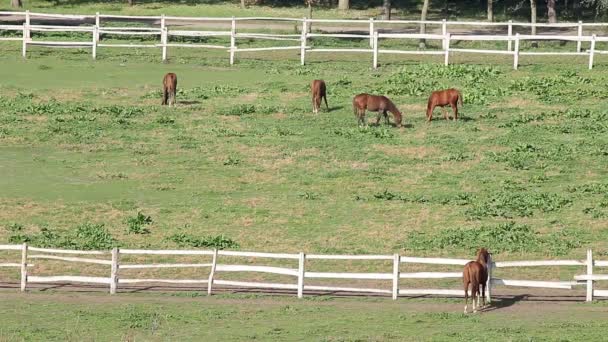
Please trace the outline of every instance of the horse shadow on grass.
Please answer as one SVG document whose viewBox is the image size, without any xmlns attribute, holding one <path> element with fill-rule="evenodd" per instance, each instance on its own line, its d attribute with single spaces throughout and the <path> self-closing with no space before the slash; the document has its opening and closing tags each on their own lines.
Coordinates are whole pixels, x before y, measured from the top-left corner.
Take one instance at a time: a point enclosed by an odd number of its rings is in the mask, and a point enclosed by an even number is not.
<svg viewBox="0 0 608 342">
<path fill-rule="evenodd" d="M 177 103 L 179 104 L 188 106 L 186 105 L 193 105 L 200 104 L 201 102 L 196 100 L 186 101 L 182 101 L 184 100 L 180 101 Z"/>
</svg>

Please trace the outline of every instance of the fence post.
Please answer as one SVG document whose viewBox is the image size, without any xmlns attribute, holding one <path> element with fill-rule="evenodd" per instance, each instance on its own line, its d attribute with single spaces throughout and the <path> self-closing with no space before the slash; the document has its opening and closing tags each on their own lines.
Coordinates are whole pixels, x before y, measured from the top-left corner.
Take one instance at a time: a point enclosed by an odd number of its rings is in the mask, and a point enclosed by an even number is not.
<svg viewBox="0 0 608 342">
<path fill-rule="evenodd" d="M 235 17 L 232 17 L 231 28 L 230 48 L 230 65 L 234 65 L 234 59 L 236 46 L 235 42 L 236 36 L 235 38 L 236 30 L 236 24 Z"/>
<path fill-rule="evenodd" d="M 583 30 L 582 21 L 578 21 L 578 29 L 577 34 L 578 32 L 577 47 L 577 52 L 581 53 L 582 44 L 582 40 L 581 42 Z"/>
<path fill-rule="evenodd" d="M 374 31 L 373 38 L 373 69 L 377 69 L 378 63 L 378 32 L 376 31 Z"/>
<path fill-rule="evenodd" d="M 298 298 L 303 298 L 304 283 L 305 271 L 305 255 L 302 251 L 299 254 L 299 258 L 298 279 L 298 285 L 297 294 Z"/>
<path fill-rule="evenodd" d="M 118 281 L 119 256 L 119 249 L 115 247 L 115 248 L 112 249 L 111 254 L 111 266 L 110 287 L 110 294 L 115 294 L 117 289 Z"/>
<path fill-rule="evenodd" d="M 591 44 L 589 54 L 589 69 L 590 71 L 593 67 L 594 57 L 596 41 L 596 36 L 594 33 L 591 38 Z"/>
<path fill-rule="evenodd" d="M 301 65 L 305 65 L 305 59 L 307 40 L 307 18 L 305 17 L 304 16 L 302 24 L 301 43 L 301 49 L 300 53 L 301 61 Z"/>
<path fill-rule="evenodd" d="M 27 25 L 25 22 L 23 25 L 23 30 L 22 49 L 22 57 L 25 58 L 26 58 L 27 45 L 28 39 L 27 35 L 28 30 Z"/>
<path fill-rule="evenodd" d="M 442 35 L 446 36 L 447 34 L 447 24 L 446 19 L 442 19 Z M 443 44 L 443 49 L 446 49 L 446 42 L 444 39 Z"/>
<path fill-rule="evenodd" d="M 515 40 L 514 61 L 513 64 L 514 71 L 518 69 L 519 51 L 520 40 L 519 39 L 519 33 L 516 33 Z"/>
<path fill-rule="evenodd" d="M 593 261 L 592 250 L 588 248 L 587 253 L 587 258 L 586 262 L 587 270 L 587 276 L 589 276 L 593 275 Z M 589 279 L 587 280 L 586 295 L 586 301 L 590 303 L 593 299 L 593 280 Z"/>
<path fill-rule="evenodd" d="M 512 51 L 512 40 L 513 24 L 512 26 L 513 21 L 511 20 L 509 20 L 508 23 L 508 39 L 509 37 L 508 44 L 508 51 Z"/>
<path fill-rule="evenodd" d="M 28 10 L 26 10 L 26 14 L 25 23 L 27 25 L 26 38 L 30 39 L 31 38 L 31 34 L 29 28 L 31 24 L 30 19 L 30 11 Z"/>
<path fill-rule="evenodd" d="M 452 34 L 448 33 L 444 36 L 444 50 L 445 48 L 444 65 L 448 67 L 449 61 L 450 41 L 451 35 Z"/>
<path fill-rule="evenodd" d="M 167 61 L 167 52 L 168 46 L 167 48 L 168 36 L 168 29 L 165 27 L 164 27 L 161 32 L 161 36 L 162 54 L 162 61 L 165 62 Z"/>
<path fill-rule="evenodd" d="M 161 41 L 162 61 L 166 63 L 167 57 L 167 45 L 166 47 L 167 41 L 167 35 L 166 24 L 165 15 L 161 13 L 161 28 L 160 26 L 161 32 Z"/>
<path fill-rule="evenodd" d="M 218 253 L 218 249 L 214 249 L 214 252 L 212 261 L 212 265 L 210 273 L 208 279 L 208 284 L 207 295 L 211 295 L 212 290 L 212 286 L 214 278 L 214 274 L 216 269 Z"/>
<path fill-rule="evenodd" d="M 399 280 L 400 274 L 399 270 L 400 262 L 400 258 L 399 254 L 394 254 L 393 265 L 393 274 L 392 295 L 392 299 L 395 300 L 398 298 L 399 288 Z"/>
<path fill-rule="evenodd" d="M 21 279 L 20 288 L 23 293 L 26 290 L 27 282 L 27 256 L 28 248 L 27 243 L 23 243 L 22 246 L 21 270 Z"/>
<path fill-rule="evenodd" d="M 488 278 L 486 284 L 486 301 L 487 303 L 491 303 L 491 296 L 492 280 L 492 276 L 494 264 L 492 258 L 491 254 L 489 255 L 488 266 Z"/>
<path fill-rule="evenodd" d="M 98 29 L 100 26 L 100 21 L 99 12 L 96 12 L 95 17 L 95 25 Z M 100 35 L 98 32 L 97 39 L 97 43 L 100 39 Z"/>
<path fill-rule="evenodd" d="M 93 28 L 92 48 L 92 57 L 95 61 L 97 54 L 97 45 L 98 39 L 99 29 L 97 25 L 96 24 Z"/>
<path fill-rule="evenodd" d="M 369 33 L 370 47 L 373 48 L 374 44 L 374 40 L 373 36 L 374 30 L 374 20 L 375 19 L 371 18 L 369 20 Z"/>
</svg>

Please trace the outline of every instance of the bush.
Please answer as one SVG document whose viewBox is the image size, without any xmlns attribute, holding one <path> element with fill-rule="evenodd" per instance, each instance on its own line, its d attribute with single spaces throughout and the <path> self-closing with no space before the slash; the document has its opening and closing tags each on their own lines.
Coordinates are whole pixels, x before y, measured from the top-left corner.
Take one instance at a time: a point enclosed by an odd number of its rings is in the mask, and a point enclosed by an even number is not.
<svg viewBox="0 0 608 342">
<path fill-rule="evenodd" d="M 152 220 L 150 216 L 145 216 L 142 212 L 138 212 L 136 216 L 130 217 L 126 220 L 128 227 L 127 231 L 130 235 L 131 233 L 136 234 L 149 234 L 150 230 L 144 226 L 152 224 Z"/>
<path fill-rule="evenodd" d="M 233 240 L 223 235 L 213 236 L 196 237 L 196 236 L 183 233 L 178 233 L 172 235 L 167 239 L 175 243 L 180 247 L 212 248 L 222 249 L 231 248 L 239 248 L 239 244 Z"/>
</svg>

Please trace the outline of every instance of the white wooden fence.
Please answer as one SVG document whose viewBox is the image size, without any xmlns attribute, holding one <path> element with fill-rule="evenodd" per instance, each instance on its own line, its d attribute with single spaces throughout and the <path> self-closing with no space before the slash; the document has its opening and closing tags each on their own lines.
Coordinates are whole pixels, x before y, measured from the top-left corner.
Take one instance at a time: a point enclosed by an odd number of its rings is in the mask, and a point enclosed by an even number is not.
<svg viewBox="0 0 608 342">
<path fill-rule="evenodd" d="M 584 29 L 607 27 L 608 23 L 555 23 L 557 24 L 502 22 L 476 22 L 397 20 L 353 20 L 290 18 L 271 18 L 259 17 L 237 18 L 149 16 L 106 15 L 98 13 L 94 15 L 69 15 L 38 13 L 26 12 L 0 12 L 0 15 L 21 16 L 24 21 L 23 25 L 0 25 L 0 30 L 22 32 L 22 37 L 0 37 L 0 40 L 13 40 L 22 41 L 23 46 L 22 51 L 23 57 L 27 57 L 27 47 L 31 45 L 54 47 L 92 48 L 92 58 L 97 58 L 97 48 L 102 47 L 145 48 L 160 48 L 163 62 L 168 59 L 168 49 L 172 47 L 214 49 L 226 50 L 229 54 L 230 65 L 234 64 L 236 53 L 288 50 L 299 50 L 301 63 L 304 66 L 307 53 L 327 52 L 334 53 L 369 53 L 372 58 L 372 66 L 377 69 L 379 54 L 444 55 L 444 64 L 449 64 L 450 53 L 457 53 L 512 55 L 514 69 L 518 68 L 520 56 L 533 55 L 588 56 L 588 68 L 593 68 L 595 54 L 608 54 L 595 48 L 596 42 L 608 42 L 608 36 L 598 36 L 594 34 L 583 35 Z M 291 22 L 301 27 L 300 34 L 273 34 L 237 32 L 237 22 L 260 21 L 270 21 Z M 380 41 L 389 39 L 412 40 L 441 40 L 441 49 L 415 50 L 383 49 Z M 520 49 L 522 41 L 573 41 L 577 42 L 576 51 L 524 51 Z M 369 40 L 369 48 L 324 48 L 309 45 L 310 41 L 320 37 Z M 92 34 L 89 41 L 76 42 L 35 40 L 31 38 L 31 32 L 87 32 Z M 230 23 L 230 31 L 210 31 L 170 29 L 167 20 L 175 23 L 208 22 L 221 22 Z M 110 44 L 100 43 L 100 36 L 105 35 L 140 36 L 157 36 L 160 42 L 151 44 Z M 381 26 L 425 25 L 441 27 L 441 34 L 395 33 L 384 33 L 377 30 Z M 307 29 L 314 24 L 362 25 L 367 33 L 312 33 Z M 506 27 L 507 33 L 502 35 L 476 34 L 451 34 L 448 28 L 460 26 L 471 27 Z M 31 18 L 47 18 L 95 21 L 94 25 L 78 26 L 31 25 Z M 230 37 L 230 45 L 196 44 L 171 42 L 171 37 L 219 37 Z M 295 45 L 268 47 L 242 48 L 237 47 L 237 38 L 283 41 L 293 41 Z M 455 48 L 453 43 L 461 41 L 480 41 L 507 42 L 504 50 Z M 566 35 L 561 34 L 537 35 L 513 33 L 516 27 L 521 28 L 541 27 L 545 28 L 576 29 L 576 34 Z M 114 27 L 101 25 L 101 20 L 145 20 L 159 22 L 160 27 Z M 589 43 L 590 48 L 583 51 L 582 42 Z"/>
<path fill-rule="evenodd" d="M 114 248 L 110 251 L 82 251 L 31 247 L 26 244 L 20 245 L 0 245 L 0 251 L 21 251 L 21 262 L 0 263 L 0 267 L 20 268 L 21 276 L 21 291 L 25 291 L 28 284 L 35 283 L 88 283 L 108 285 L 111 294 L 115 293 L 121 284 L 148 283 L 195 284 L 206 285 L 208 295 L 212 293 L 213 285 L 294 290 L 299 298 L 303 297 L 304 291 L 327 291 L 388 294 L 395 300 L 398 296 L 427 295 L 464 296 L 461 285 L 456 289 L 422 289 L 402 288 L 400 283 L 401 279 L 441 279 L 462 277 L 461 266 L 455 272 L 418 272 L 408 273 L 400 271 L 404 265 L 421 264 L 463 266 L 471 260 L 465 259 L 427 258 L 392 255 L 325 255 L 298 253 L 268 253 L 216 250 L 157 250 L 123 249 Z M 608 297 L 608 290 L 594 290 L 594 281 L 608 281 L 608 274 L 594 274 L 594 267 L 608 267 L 608 261 L 594 260 L 590 249 L 585 260 L 490 261 L 489 278 L 486 295 L 489 302 L 493 288 L 498 285 L 518 287 L 526 287 L 560 289 L 570 289 L 578 284 L 586 286 L 586 301 L 591 301 L 596 297 Z M 493 276 L 493 271 L 498 268 L 515 267 L 545 267 L 547 266 L 586 266 L 584 274 L 574 276 L 573 281 L 549 281 L 502 279 Z M 29 274 L 28 267 L 35 266 L 28 261 L 34 259 L 43 259 L 77 263 L 104 265 L 110 268 L 108 277 L 59 275 L 60 276 L 38 276 Z M 392 272 L 370 273 L 324 272 L 315 272 L 306 267 L 306 262 L 314 260 L 337 260 L 382 261 L 392 263 Z M 208 276 L 194 279 L 143 278 L 127 278 L 120 275 L 120 271 L 152 268 L 202 268 L 209 269 Z M 289 276 L 296 279 L 291 283 L 272 283 L 228 280 L 222 279 L 221 274 L 227 272 L 250 272 Z M 204 260 L 199 263 L 156 263 L 138 264 L 120 262 L 120 256 L 139 255 L 189 256 Z M 366 288 L 347 286 L 321 286 L 306 284 L 306 279 L 334 279 L 387 281 L 387 288 Z M 222 259 L 227 257 L 231 259 L 238 258 L 249 258 L 249 260 L 276 259 L 292 263 L 292 267 L 232 264 L 224 263 Z"/>
</svg>

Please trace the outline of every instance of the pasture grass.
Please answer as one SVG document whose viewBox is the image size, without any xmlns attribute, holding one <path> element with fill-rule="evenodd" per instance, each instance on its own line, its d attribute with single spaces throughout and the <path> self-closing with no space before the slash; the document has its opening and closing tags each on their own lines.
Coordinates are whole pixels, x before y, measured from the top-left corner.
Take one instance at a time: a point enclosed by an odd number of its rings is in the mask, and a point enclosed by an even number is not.
<svg viewBox="0 0 608 342">
<path fill-rule="evenodd" d="M 157 51 L 105 50 L 95 62 L 85 50 L 65 51 L 33 49 L 28 60 L 19 59 L 19 44 L 7 44 L 0 65 L 0 163 L 3 175 L 0 179 L 0 242 L 28 242 L 48 246 L 96 249 L 116 246 L 141 248 L 214 247 L 261 251 L 323 253 L 391 253 L 471 257 L 478 245 L 485 244 L 500 259 L 569 257 L 582 259 L 590 246 L 600 256 L 608 255 L 606 176 L 608 152 L 604 86 L 606 65 L 600 57 L 595 70 L 587 71 L 583 59 L 538 58 L 512 72 L 508 58 L 469 59 L 470 63 L 444 67 L 427 60 L 383 56 L 380 70 L 370 70 L 366 57 L 311 56 L 310 64 L 300 67 L 295 54 L 242 55 L 234 67 L 228 67 L 225 53 L 176 50 L 169 64 L 159 64 Z M 363 92 L 388 94 L 405 114 L 403 130 L 386 125 L 357 127 L 351 108 L 352 95 Z M 449 86 L 462 89 L 465 103 L 459 122 L 444 122 L 438 109 L 431 125 L 423 121 L 428 92 Z M 160 107 L 159 87 L 164 73 L 170 71 L 178 73 L 178 107 Z M 308 91 L 311 79 L 326 79 L 330 109 L 313 116 Z M 319 268 L 374 269 L 357 263 L 327 263 Z M 568 277 L 548 267 L 546 273 L 558 278 Z"/>
<path fill-rule="evenodd" d="M 250 295 L 221 295 L 207 298 L 195 292 L 174 296 L 168 294 L 142 295 L 135 294 L 121 295 L 108 300 L 107 295 L 85 294 L 67 294 L 56 292 L 48 294 L 31 293 L 26 295 L 3 296 L 3 309 L 0 314 L 3 323 L 0 332 L 0 340 L 91 341 L 141 340 L 152 341 L 178 340 L 183 341 L 274 341 L 278 340 L 287 341 L 444 341 L 463 340 L 486 341 L 540 340 L 579 341 L 600 341 L 604 339 L 606 305 L 573 304 L 498 302 L 499 309 L 474 315 L 463 315 L 461 301 L 424 299 L 394 302 L 388 299 L 312 297 L 301 300 L 287 298 Z"/>
</svg>

